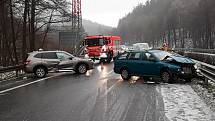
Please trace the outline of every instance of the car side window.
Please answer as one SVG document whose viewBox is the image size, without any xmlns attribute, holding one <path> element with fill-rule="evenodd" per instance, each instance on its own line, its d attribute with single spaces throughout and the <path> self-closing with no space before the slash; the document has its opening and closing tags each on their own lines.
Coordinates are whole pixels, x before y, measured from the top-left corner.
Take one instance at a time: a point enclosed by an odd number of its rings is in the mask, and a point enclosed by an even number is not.
<svg viewBox="0 0 215 121">
<path fill-rule="evenodd" d="M 71 57 L 71 56 L 65 53 L 61 52 L 57 52 L 56 54 L 57 54 L 58 59 L 65 60 Z"/>
<path fill-rule="evenodd" d="M 136 53 L 130 53 L 129 60 L 140 60 L 141 55 L 142 54 L 138 52 Z"/>
<path fill-rule="evenodd" d="M 123 60 L 127 59 L 128 53 L 123 53 L 125 54 L 121 54 L 118 58 L 118 60 Z"/>
<path fill-rule="evenodd" d="M 156 59 L 152 54 L 147 52 L 148 53 L 145 53 L 143 57 L 144 57 L 143 60 L 148 60 L 149 61 L 156 60 Z"/>
<path fill-rule="evenodd" d="M 45 52 L 47 53 L 42 53 L 42 58 L 45 59 L 57 59 L 56 53 L 54 52 Z"/>
</svg>

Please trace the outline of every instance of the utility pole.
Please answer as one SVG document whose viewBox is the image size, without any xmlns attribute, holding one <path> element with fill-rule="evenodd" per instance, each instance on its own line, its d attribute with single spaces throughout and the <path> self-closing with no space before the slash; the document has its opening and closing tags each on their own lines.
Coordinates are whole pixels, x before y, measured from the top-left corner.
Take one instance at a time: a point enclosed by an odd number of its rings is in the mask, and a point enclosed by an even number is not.
<svg viewBox="0 0 215 121">
<path fill-rule="evenodd" d="M 75 50 L 75 54 L 77 51 L 78 46 L 77 48 L 77 46 L 81 38 L 81 34 L 82 22 L 82 17 L 81 4 L 81 0 L 72 0 L 72 31 L 74 35 L 74 40 L 72 41 L 75 41 L 75 45 L 74 46 Z"/>
</svg>

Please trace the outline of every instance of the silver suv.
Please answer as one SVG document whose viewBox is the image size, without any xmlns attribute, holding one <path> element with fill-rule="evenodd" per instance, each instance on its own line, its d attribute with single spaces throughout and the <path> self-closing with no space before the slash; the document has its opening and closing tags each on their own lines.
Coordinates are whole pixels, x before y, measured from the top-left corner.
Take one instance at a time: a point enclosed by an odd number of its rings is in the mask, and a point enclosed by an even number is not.
<svg viewBox="0 0 215 121">
<path fill-rule="evenodd" d="M 87 70 L 93 69 L 94 68 L 94 64 L 91 60 L 83 59 L 76 57 L 67 52 L 63 51 L 36 51 L 28 54 L 28 57 L 26 61 L 25 62 L 25 71 L 28 73 L 34 73 L 37 77 L 41 78 L 45 77 L 48 72 L 51 71 L 58 72 L 75 70 L 74 71 L 77 73 L 83 74 L 87 72 Z"/>
</svg>

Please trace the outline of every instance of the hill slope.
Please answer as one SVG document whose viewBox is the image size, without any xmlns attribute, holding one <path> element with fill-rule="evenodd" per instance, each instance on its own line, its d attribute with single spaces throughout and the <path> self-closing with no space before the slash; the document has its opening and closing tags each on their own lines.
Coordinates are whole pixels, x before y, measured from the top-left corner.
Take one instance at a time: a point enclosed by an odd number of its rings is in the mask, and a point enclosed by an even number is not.
<svg viewBox="0 0 215 121">
<path fill-rule="evenodd" d="M 85 30 L 88 35 L 110 35 L 113 29 L 112 27 L 107 26 L 99 24 L 95 22 L 91 22 L 93 21 L 83 19 L 83 26 Z"/>
</svg>

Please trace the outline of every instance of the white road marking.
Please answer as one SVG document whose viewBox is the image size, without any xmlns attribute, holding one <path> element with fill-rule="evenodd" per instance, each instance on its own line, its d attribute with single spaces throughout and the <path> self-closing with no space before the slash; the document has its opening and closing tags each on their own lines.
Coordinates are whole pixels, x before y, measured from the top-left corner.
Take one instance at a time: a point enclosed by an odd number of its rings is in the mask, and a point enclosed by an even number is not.
<svg viewBox="0 0 215 121">
<path fill-rule="evenodd" d="M 3 93 L 5 94 L 0 94 L 0 96 L 3 96 L 9 94 L 7 93 Z"/>
<path fill-rule="evenodd" d="M 103 97 L 107 95 L 110 91 L 118 85 L 122 80 L 118 79 L 118 81 L 113 85 L 109 88 L 107 89 L 109 90 L 106 90 L 103 96 Z"/>
<path fill-rule="evenodd" d="M 146 121 L 148 110 L 149 109 L 148 106 L 147 106 L 144 117 L 144 120 L 142 121 Z"/>
<path fill-rule="evenodd" d="M 52 76 L 40 79 L 32 82 L 21 85 L 11 88 L 1 91 L 0 90 L 0 94 L 14 90 L 20 88 L 30 85 L 32 85 L 32 84 L 40 82 L 54 77 L 58 76 L 60 75 L 54 75 L 56 76 Z"/>
<path fill-rule="evenodd" d="M 43 81 L 54 77 L 58 76 L 60 75 L 54 75 L 56 76 L 52 76 L 40 79 L 32 82 L 21 85 L 14 87 L 1 91 L 0 90 L 0 94 L 2 94 L 16 89 L 24 87 L 30 85 Z M 111 74 L 113 71 L 113 70 L 109 72 L 108 71 L 107 75 Z M 109 92 L 108 90 L 107 94 Z M 112 86 L 111 89 L 113 88 Z M 114 84 L 114 86 L 115 86 L 115 85 Z M 109 87 L 109 89 L 110 89 L 110 88 Z"/>
</svg>

